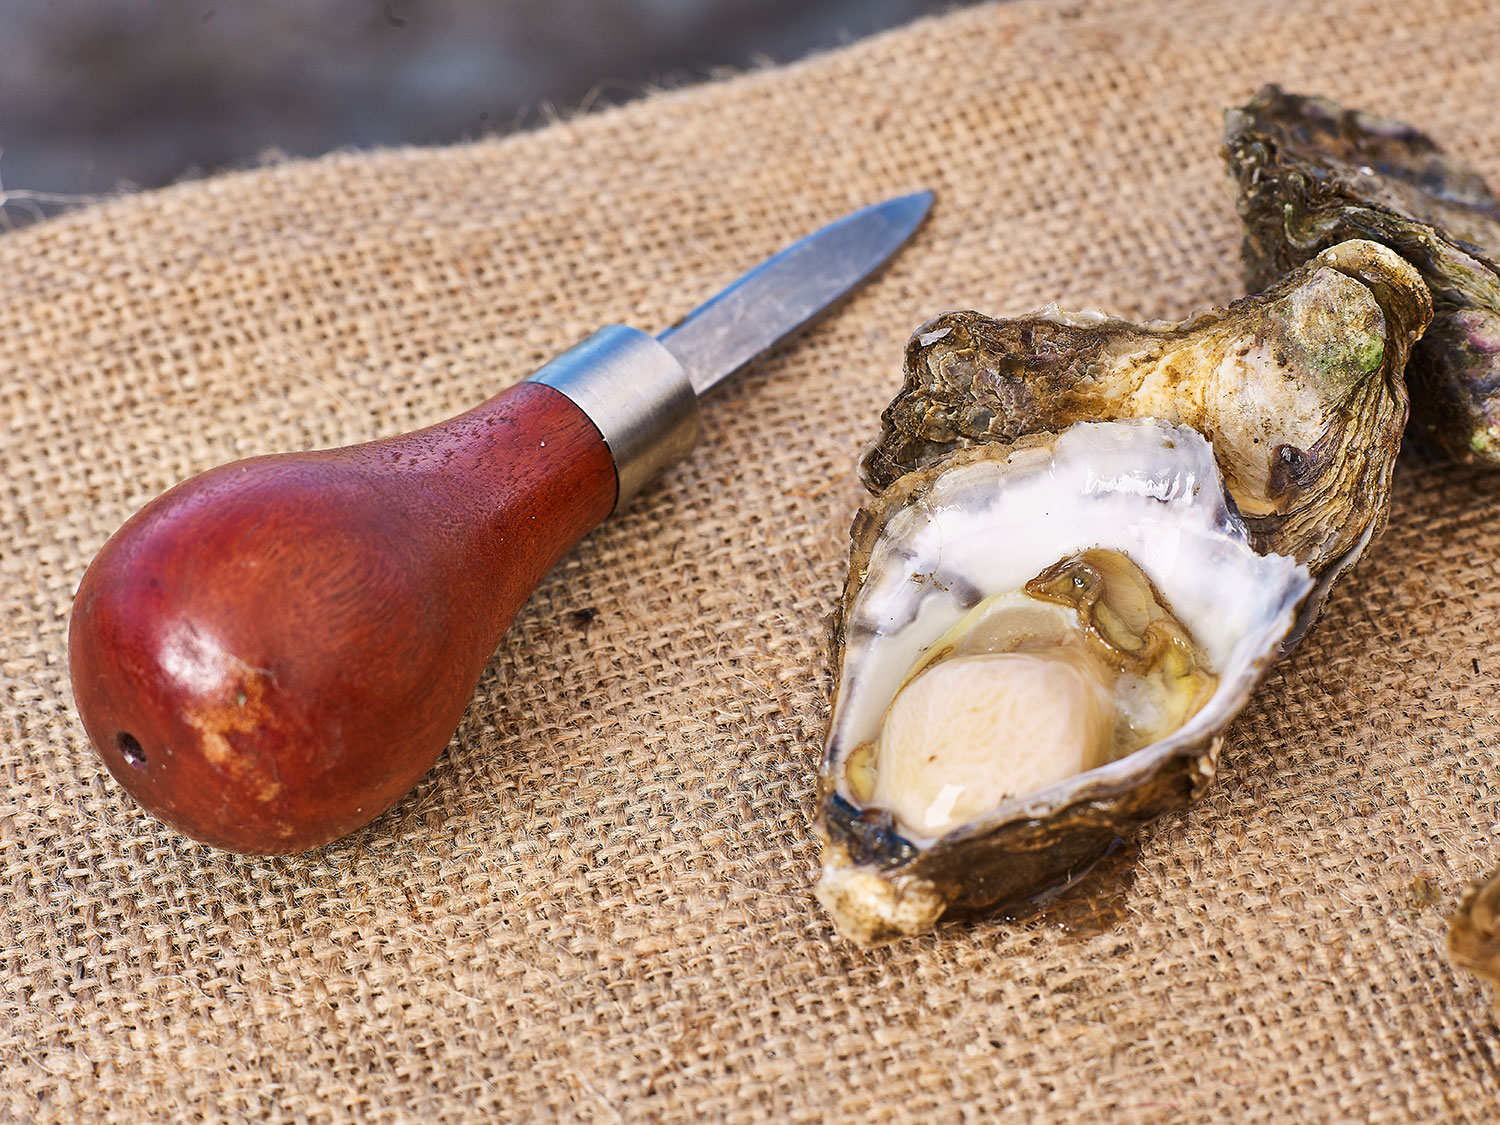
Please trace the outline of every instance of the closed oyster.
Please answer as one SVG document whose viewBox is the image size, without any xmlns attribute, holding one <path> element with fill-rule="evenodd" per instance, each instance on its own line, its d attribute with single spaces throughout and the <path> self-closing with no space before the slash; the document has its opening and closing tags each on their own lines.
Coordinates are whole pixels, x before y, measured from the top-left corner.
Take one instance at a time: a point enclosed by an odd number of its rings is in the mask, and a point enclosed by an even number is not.
<svg viewBox="0 0 1500 1125">
<path fill-rule="evenodd" d="M 1277 654 L 1313 584 L 1305 567 L 1284 556 L 1259 554 L 1225 494 L 1210 445 L 1194 430 L 1153 419 L 1077 424 L 1062 433 L 961 450 L 896 482 L 856 516 L 849 578 L 833 631 L 839 675 L 821 773 L 818 829 L 824 840 L 823 873 L 816 892 L 846 936 L 869 945 L 924 931 L 948 911 L 970 912 L 1026 898 L 1083 871 L 1131 829 L 1200 795 L 1213 778 L 1223 733 Z"/>
<path fill-rule="evenodd" d="M 1226 112 L 1225 155 L 1238 188 L 1237 205 L 1245 224 L 1243 252 L 1248 283 L 1259 288 L 1328 247 L 1349 238 L 1372 239 L 1392 248 L 1417 267 L 1431 289 L 1435 311 L 1430 328 L 1414 350 L 1408 370 L 1414 436 L 1461 461 L 1500 467 L 1500 202 L 1476 172 L 1447 156 L 1428 136 L 1401 122 L 1345 108 L 1327 99 L 1288 94 L 1273 85 L 1264 87 L 1246 106 Z"/>
<path fill-rule="evenodd" d="M 1456 913 L 1450 920 L 1448 951 L 1450 959 L 1454 964 L 1479 976 L 1497 987 L 1495 1011 L 1500 1016 L 1500 870 L 1496 870 L 1466 888 Z"/>
<path fill-rule="evenodd" d="M 882 433 L 860 465 L 867 484 L 877 490 L 956 448 L 1013 441 L 1020 435 L 1058 431 L 1077 421 L 1150 416 L 1191 426 L 1210 439 L 1227 487 L 1257 549 L 1293 556 L 1315 574 L 1348 566 L 1385 523 L 1392 474 L 1408 409 L 1402 373 L 1409 350 L 1431 317 L 1430 294 L 1414 269 L 1390 250 L 1369 241 L 1352 241 L 1329 249 L 1266 291 L 1178 324 L 1137 324 L 1097 314 L 1069 314 L 1054 309 L 1002 321 L 973 312 L 945 313 L 919 328 L 907 346 L 903 387 L 882 415 Z"/>
</svg>

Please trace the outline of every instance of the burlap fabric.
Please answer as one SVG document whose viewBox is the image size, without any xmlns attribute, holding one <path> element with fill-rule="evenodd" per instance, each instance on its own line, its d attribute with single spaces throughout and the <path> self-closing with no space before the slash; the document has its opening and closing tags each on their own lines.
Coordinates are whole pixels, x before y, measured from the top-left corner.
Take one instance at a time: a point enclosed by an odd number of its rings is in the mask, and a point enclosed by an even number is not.
<svg viewBox="0 0 1500 1125">
<path fill-rule="evenodd" d="M 1206 803 L 1160 824 L 1070 895 L 1026 916 L 965 925 L 868 953 L 837 939 L 814 899 L 813 782 L 829 696 L 821 632 L 841 584 L 857 453 L 898 382 L 902 343 L 924 317 L 958 306 L 1014 314 L 1049 301 L 1171 319 L 1239 295 L 1238 228 L 1219 158 L 1220 111 L 1269 80 L 1419 121 L 1490 176 L 1500 178 L 1500 17 L 1488 3 L 1103 1 L 990 6 L 923 23 L 799 65 L 674 94 L 512 138 L 447 149 L 335 155 L 130 197 L 0 236 L 4 778 L 0 799 L 0 1116 L 12 1121 L 982 1121 L 1009 1109 L 1017 1120 L 1266 1121 L 1486 1119 L 1500 1091 L 1490 997 L 1443 956 L 1444 921 L 1466 879 L 1500 862 L 1495 775 L 1500 479 L 1413 460 L 1400 469 L 1392 524 L 1306 645 L 1274 674 L 1233 730 L 1219 782 Z M 710 406 L 701 450 L 573 553 L 519 614 L 447 755 L 413 795 L 354 838 L 294 859 L 239 859 L 175 836 L 134 808 L 94 759 L 70 704 L 64 644 L 71 595 L 89 558 L 132 510 L 185 475 L 251 453 L 355 442 L 432 422 L 479 401 L 607 321 L 659 329 L 763 255 L 854 206 L 926 185 L 939 194 L 932 222 L 887 273 L 801 342 L 777 353 Z"/>
</svg>

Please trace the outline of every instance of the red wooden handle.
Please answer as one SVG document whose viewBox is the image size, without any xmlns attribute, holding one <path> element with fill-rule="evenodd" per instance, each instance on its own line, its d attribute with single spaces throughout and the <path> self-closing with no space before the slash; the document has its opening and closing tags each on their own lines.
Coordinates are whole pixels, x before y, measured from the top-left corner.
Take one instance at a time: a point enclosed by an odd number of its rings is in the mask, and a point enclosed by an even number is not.
<svg viewBox="0 0 1500 1125">
<path fill-rule="evenodd" d="M 563 394 L 539 383 L 523 382 L 459 417 L 422 431 L 343 449 L 253 458 L 209 471 L 172 489 L 142 509 L 111 538 L 87 571 L 75 601 L 68 642 L 74 695 L 87 732 L 111 773 L 154 815 L 197 840 L 242 853 L 288 853 L 315 847 L 352 831 L 393 805 L 428 770 L 455 731 L 484 667 L 519 606 L 565 551 L 613 510 L 617 478 L 608 448 L 590 419 Z"/>
</svg>

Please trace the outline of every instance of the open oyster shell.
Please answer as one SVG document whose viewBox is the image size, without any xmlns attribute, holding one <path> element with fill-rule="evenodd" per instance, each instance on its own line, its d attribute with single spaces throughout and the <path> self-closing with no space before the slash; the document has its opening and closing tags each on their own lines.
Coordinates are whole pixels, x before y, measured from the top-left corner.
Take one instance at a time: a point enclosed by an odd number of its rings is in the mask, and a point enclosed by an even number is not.
<svg viewBox="0 0 1500 1125">
<path fill-rule="evenodd" d="M 875 491 L 959 447 L 1014 441 L 1020 435 L 1060 431 L 1075 421 L 1150 416 L 1191 426 L 1210 439 L 1227 487 L 1257 549 L 1294 556 L 1315 574 L 1348 566 L 1385 523 L 1392 474 L 1408 410 L 1402 372 L 1410 349 L 1432 316 L 1429 292 L 1416 271 L 1395 253 L 1371 241 L 1351 241 L 1330 248 L 1262 293 L 1198 315 L 1181 324 L 1136 324 L 1098 314 L 1070 314 L 1053 309 L 1000 321 L 974 312 L 945 313 L 919 328 L 907 346 L 903 387 L 882 415 L 882 432 L 860 465 L 867 484 Z"/>
<path fill-rule="evenodd" d="M 1063 433 L 965 449 L 897 481 L 855 517 L 850 573 L 833 632 L 838 678 L 821 776 L 817 825 L 825 846 L 818 895 L 846 937 L 870 945 L 928 929 L 946 912 L 978 910 L 1030 897 L 1088 868 L 1125 832 L 1200 795 L 1214 777 L 1223 732 L 1274 659 L 1314 584 L 1303 566 L 1284 556 L 1259 554 L 1224 492 L 1210 445 L 1191 429 L 1153 419 L 1077 424 Z M 1126 636 L 1114 646 L 1148 668 L 1134 680 L 1066 687 L 1098 665 L 1081 658 L 1059 679 L 1067 691 L 1107 693 L 1112 729 L 1149 729 L 1164 710 L 1140 685 L 1153 677 L 1188 705 L 1145 745 L 1076 772 L 1043 754 L 1035 760 L 1041 787 L 993 793 L 955 819 L 955 803 L 970 799 L 998 763 L 979 762 L 973 781 L 913 795 L 924 761 L 950 769 L 951 750 L 925 747 L 896 714 L 904 693 L 924 688 L 943 662 L 1024 657 L 1046 663 L 1083 647 L 1098 652 L 1099 629 Z M 1057 628 L 1057 565 L 1081 567 L 1099 555 L 1129 562 L 1144 576 L 1118 602 L 1079 600 L 1083 642 L 1043 636 Z M 1010 681 L 1007 726 L 1035 726 L 1072 711 L 1030 681 Z M 961 724 L 974 700 L 960 676 L 919 710 Z M 1046 604 L 1022 609 L 976 645 L 964 630 L 992 604 L 1007 609 L 1032 591 Z M 889 741 L 900 740 L 905 761 L 888 767 Z"/>
<path fill-rule="evenodd" d="M 1444 154 L 1430 138 L 1407 124 L 1343 107 L 1327 99 L 1289 94 L 1270 84 L 1243 107 L 1226 112 L 1225 155 L 1237 186 L 1237 206 L 1246 226 L 1243 251 L 1248 284 L 1259 288 L 1333 244 L 1352 238 L 1373 239 L 1397 251 L 1420 271 L 1432 292 L 1435 311 L 1431 326 L 1414 351 L 1408 371 L 1414 435 L 1464 463 L 1500 466 L 1500 202 L 1478 174 Z"/>
<path fill-rule="evenodd" d="M 1496 987 L 1495 1011 L 1500 1016 L 1500 870 L 1496 870 L 1466 888 L 1457 911 L 1450 921 L 1448 952 L 1453 963 L 1481 977 Z"/>
</svg>

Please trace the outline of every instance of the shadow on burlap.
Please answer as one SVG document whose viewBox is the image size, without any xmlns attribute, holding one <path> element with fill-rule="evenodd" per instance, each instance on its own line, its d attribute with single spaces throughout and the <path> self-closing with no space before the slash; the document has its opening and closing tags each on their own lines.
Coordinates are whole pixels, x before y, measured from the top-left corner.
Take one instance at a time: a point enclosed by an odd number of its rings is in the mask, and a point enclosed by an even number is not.
<svg viewBox="0 0 1500 1125">
<path fill-rule="evenodd" d="M 1500 479 L 1412 461 L 1400 469 L 1391 528 L 1233 730 L 1218 783 L 1204 804 L 1158 825 L 1074 894 L 1021 918 L 969 924 L 868 953 L 837 939 L 811 894 L 817 858 L 809 824 L 828 686 L 821 633 L 842 581 L 846 527 L 860 494 L 851 466 L 898 382 L 902 343 L 923 318 L 953 307 L 1017 314 L 1048 301 L 1170 319 L 1238 295 L 1237 222 L 1218 154 L 1221 109 L 1270 80 L 1417 121 L 1492 177 L 1500 177 L 1500 24 L 1484 3 L 1118 2 L 1002 5 L 927 22 L 788 69 L 750 75 L 500 141 L 447 149 L 332 156 L 130 197 L 0 237 L 3 771 L 0 799 L 0 1116 L 10 1120 L 575 1121 L 982 1120 L 1009 1106 L 1023 1119 L 1310 1121 L 1485 1117 L 1500 1092 L 1488 995 L 1443 958 L 1444 920 L 1466 880 L 1500 863 L 1495 772 Z M 463 410 L 611 320 L 657 330 L 780 245 L 861 204 L 922 186 L 939 193 L 932 222 L 886 273 L 803 340 L 768 359 L 709 408 L 700 452 L 575 550 L 521 611 L 445 758 L 407 800 L 352 838 L 305 856 L 268 860 L 218 854 L 162 828 L 134 808 L 89 752 L 66 686 L 65 629 L 71 594 L 92 554 L 133 509 L 184 476 L 239 456 L 387 436 Z"/>
</svg>

